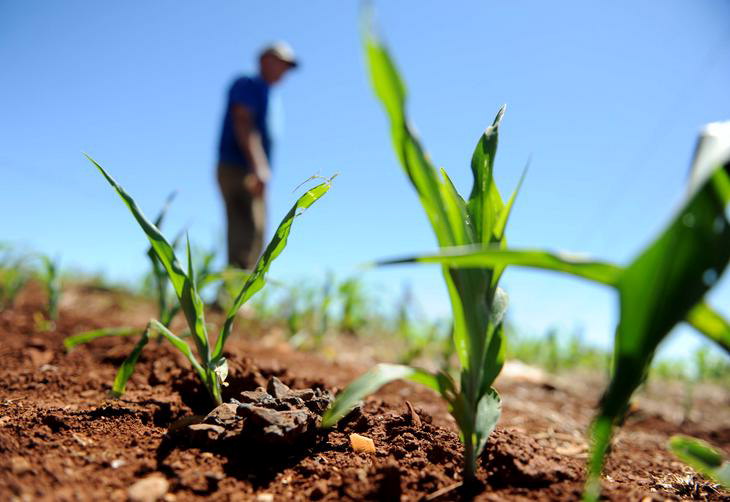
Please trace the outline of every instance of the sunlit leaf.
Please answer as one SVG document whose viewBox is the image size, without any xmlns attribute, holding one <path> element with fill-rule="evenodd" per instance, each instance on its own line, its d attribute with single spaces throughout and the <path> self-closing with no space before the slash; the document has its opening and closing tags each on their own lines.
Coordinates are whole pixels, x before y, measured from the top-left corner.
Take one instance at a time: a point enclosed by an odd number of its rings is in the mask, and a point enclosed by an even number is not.
<svg viewBox="0 0 730 502">
<path fill-rule="evenodd" d="M 518 250 L 476 246 L 465 246 L 467 247 L 447 248 L 436 254 L 425 254 L 380 261 L 376 265 L 388 265 L 412 263 L 416 262 L 425 263 L 436 263 L 452 268 L 466 268 L 493 267 L 501 265 L 508 265 L 550 270 L 561 272 L 609 285 L 617 285 L 622 271 L 620 267 L 609 263 L 592 260 L 569 254 L 536 250 Z"/>
<path fill-rule="evenodd" d="M 703 476 L 712 480 L 722 485 L 726 489 L 730 489 L 730 461 L 724 458 L 721 452 L 715 449 L 709 444 L 704 441 L 686 436 L 676 435 L 669 440 L 669 449 L 681 460 Z"/>
<path fill-rule="evenodd" d="M 129 336 L 139 334 L 141 329 L 137 328 L 127 327 L 117 327 L 115 328 L 105 328 L 88 331 L 72 335 L 64 339 L 63 344 L 66 349 L 70 350 L 78 345 L 87 343 L 97 338 L 109 336 Z"/>
<path fill-rule="evenodd" d="M 87 157 L 116 191 L 130 211 L 147 237 L 158 258 L 166 270 L 180 303 L 202 359 L 207 361 L 209 357 L 207 334 L 205 329 L 204 314 L 202 303 L 195 290 L 194 285 L 182 268 L 175 254 L 174 250 L 156 226 L 149 222 L 132 197 L 95 161 L 87 155 Z"/>
</svg>

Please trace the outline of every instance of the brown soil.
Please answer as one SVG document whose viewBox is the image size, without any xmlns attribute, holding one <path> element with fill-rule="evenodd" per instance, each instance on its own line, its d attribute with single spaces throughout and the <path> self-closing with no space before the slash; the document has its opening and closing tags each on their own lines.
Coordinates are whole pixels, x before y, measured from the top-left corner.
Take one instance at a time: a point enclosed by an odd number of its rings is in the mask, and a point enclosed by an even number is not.
<svg viewBox="0 0 730 502">
<path fill-rule="evenodd" d="M 0 318 L 0 500 L 152 500 L 157 492 L 165 500 L 446 500 L 579 500 L 587 451 L 584 434 L 602 385 L 601 379 L 586 375 L 556 378 L 501 377 L 497 386 L 503 398 L 504 413 L 480 461 L 480 486 L 466 494 L 460 486 L 461 447 L 453 422 L 439 397 L 427 389 L 403 383 L 390 384 L 364 403 L 362 413 L 352 415 L 335 430 L 319 435 L 304 447 L 272 448 L 251 444 L 201 445 L 179 440 L 176 431 L 193 415 L 204 415 L 212 408 L 184 358 L 165 344 L 150 343 L 144 352 L 122 400 L 107 397 L 117 366 L 131 349 L 134 339 L 117 337 L 98 340 L 66 354 L 61 343 L 65 336 L 96 327 L 142 325 L 153 313 L 151 305 L 108 292 L 79 288 L 64 293 L 60 319 L 52 331 L 43 332 L 38 312 L 42 310 L 42 296 L 31 288 Z M 615 443 L 607 465 L 603 494 L 610 500 L 730 500 L 730 496 L 692 474 L 665 449 L 667 438 L 676 432 L 702 437 L 730 454 L 730 396 L 726 388 L 706 387 L 695 389 L 695 401 L 689 421 L 682 419 L 681 389 L 655 383 L 643 393 Z M 361 359 L 353 365 L 352 339 L 346 353 L 333 360 L 295 351 L 272 335 L 245 336 L 243 327 L 231 341 L 229 357 L 231 386 L 226 388 L 226 400 L 265 385 L 273 375 L 294 389 L 317 388 L 336 392 L 373 362 Z M 358 453 L 351 450 L 349 435 L 355 432 L 375 440 L 376 454 Z"/>
</svg>

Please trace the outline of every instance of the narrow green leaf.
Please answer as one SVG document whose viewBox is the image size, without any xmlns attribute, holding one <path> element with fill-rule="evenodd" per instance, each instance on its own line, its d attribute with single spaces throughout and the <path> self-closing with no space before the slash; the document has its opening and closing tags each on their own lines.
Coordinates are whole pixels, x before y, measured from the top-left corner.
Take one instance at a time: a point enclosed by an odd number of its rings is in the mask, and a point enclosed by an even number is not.
<svg viewBox="0 0 730 502">
<path fill-rule="evenodd" d="M 498 141 L 498 130 L 506 108 L 502 106 L 498 112 L 491 126 L 487 128 L 480 138 L 472 156 L 471 167 L 474 180 L 472 190 L 468 202 L 469 213 L 473 222 L 477 242 L 486 244 L 490 242 L 495 229 L 498 216 L 503 208 L 503 202 L 493 179 L 493 167 Z"/>
<path fill-rule="evenodd" d="M 504 331 L 503 322 L 492 325 L 493 332 L 487 348 L 482 366 L 483 370 L 480 393 L 486 393 L 498 376 L 504 364 L 506 355 L 506 344 L 504 338 Z"/>
<path fill-rule="evenodd" d="M 90 156 L 86 155 L 87 159 L 96 167 L 123 200 L 138 223 L 147 236 L 151 244 L 168 273 L 175 290 L 179 297 L 182 293 L 183 286 L 185 282 L 185 275 L 176 257 L 172 248 L 156 226 L 149 222 L 132 197 Z"/>
<path fill-rule="evenodd" d="M 326 182 L 318 185 L 310 189 L 298 199 L 279 225 L 272 239 L 254 267 L 253 271 L 238 294 L 232 306 L 229 310 L 224 324 L 215 346 L 212 358 L 213 362 L 221 356 L 225 342 L 230 334 L 235 317 L 240 307 L 266 284 L 266 274 L 272 262 L 276 259 L 286 246 L 293 222 L 295 218 L 325 194 L 331 187 L 331 178 Z"/>
<path fill-rule="evenodd" d="M 603 459 L 608 449 L 610 442 L 613 426 L 612 421 L 608 418 L 599 416 L 592 424 L 590 430 L 592 445 L 588 465 L 588 471 L 583 496 L 583 502 L 597 502 L 599 498 L 601 490 L 600 476 L 603 464 Z"/>
<path fill-rule="evenodd" d="M 493 233 L 494 239 L 498 242 L 503 242 L 505 230 L 516 198 L 520 191 L 529 168 L 529 164 L 525 167 L 518 182 L 517 186 L 504 206 L 499 212 L 497 220 L 493 229 Z"/>
<path fill-rule="evenodd" d="M 443 201 L 449 226 L 452 230 L 453 240 L 454 244 L 469 244 L 474 242 L 474 230 L 472 226 L 467 208 L 467 204 L 459 194 L 450 178 L 445 170 L 441 168 L 440 173 L 442 178 L 441 185 L 441 197 Z"/>
<path fill-rule="evenodd" d="M 166 273 L 162 264 L 157 257 L 154 249 L 151 245 L 147 250 L 147 255 L 151 263 L 153 278 L 157 292 L 158 314 L 159 318 L 166 324 L 164 320 L 170 317 L 168 310 L 166 292 L 168 280 Z M 170 205 L 178 193 L 174 191 L 169 194 L 156 218 L 154 222 L 154 226 L 160 229 Z M 175 243 L 173 242 L 172 247 L 175 248 Z"/>
<path fill-rule="evenodd" d="M 484 248 L 477 246 L 461 246 L 463 247 L 447 248 L 438 254 L 427 254 L 381 261 L 377 262 L 378 266 L 420 262 L 425 263 L 436 263 L 444 265 L 450 268 L 465 268 L 494 267 L 500 265 L 520 266 L 564 272 L 575 276 L 609 285 L 617 285 L 621 274 L 621 268 L 613 264 L 591 260 L 563 253 L 559 253 L 536 250 L 518 250 L 493 248 Z"/>
<path fill-rule="evenodd" d="M 441 185 L 438 173 L 428 157 L 409 123 L 405 110 L 407 95 L 406 88 L 388 51 L 375 34 L 370 23 L 366 23 L 364 38 L 367 61 L 372 84 L 376 94 L 385 108 L 390 121 L 392 142 L 400 163 L 417 192 L 422 205 L 441 245 L 454 245 L 454 241 L 444 204 L 441 197 Z"/>
<path fill-rule="evenodd" d="M 477 457 L 481 454 L 486 444 L 488 437 L 493 431 L 501 415 L 501 399 L 496 390 L 490 387 L 478 402 L 475 420 L 476 452 Z"/>
<path fill-rule="evenodd" d="M 172 203 L 177 195 L 177 191 L 172 191 L 166 198 L 160 211 L 154 222 L 154 227 L 160 228 Z"/>
<path fill-rule="evenodd" d="M 730 354 L 730 323 L 722 316 L 705 303 L 699 303 L 690 312 L 687 318 L 687 322 L 693 327 L 708 338 L 716 343 Z"/>
<path fill-rule="evenodd" d="M 337 397 L 323 415 L 321 427 L 326 428 L 332 427 L 342 418 L 355 408 L 362 399 L 375 392 L 384 385 L 396 380 L 408 380 L 423 384 L 435 390 L 440 391 L 440 379 L 426 371 L 403 365 L 380 363 L 349 384 Z"/>
<path fill-rule="evenodd" d="M 730 489 L 730 461 L 724 458 L 720 451 L 716 450 L 709 444 L 704 441 L 686 436 L 676 435 L 669 440 L 669 449 L 682 461 L 691 467 L 701 475 L 714 481 L 720 484 L 726 489 Z"/>
<path fill-rule="evenodd" d="M 148 238 L 157 256 L 165 268 L 178 298 L 187 321 L 190 327 L 199 352 L 204 361 L 209 360 L 209 354 L 207 334 L 205 330 L 204 313 L 202 307 L 202 302 L 194 289 L 194 284 L 190 281 L 180 265 L 173 248 L 167 241 L 156 226 L 149 222 L 134 200 L 94 159 L 87 155 L 86 156 L 105 178 L 122 199 Z"/>
<path fill-rule="evenodd" d="M 69 350 L 81 344 L 87 343 L 97 338 L 108 336 L 128 336 L 140 333 L 140 328 L 124 327 L 118 327 L 116 328 L 105 328 L 93 330 L 72 335 L 64 339 L 63 343 L 65 348 Z"/>
<path fill-rule="evenodd" d="M 144 347 L 149 342 L 149 326 L 142 334 L 140 339 L 118 370 L 114 381 L 111 393 L 114 397 L 120 398 L 125 390 L 127 381 L 128 381 L 132 374 L 139 357 Z"/>
</svg>

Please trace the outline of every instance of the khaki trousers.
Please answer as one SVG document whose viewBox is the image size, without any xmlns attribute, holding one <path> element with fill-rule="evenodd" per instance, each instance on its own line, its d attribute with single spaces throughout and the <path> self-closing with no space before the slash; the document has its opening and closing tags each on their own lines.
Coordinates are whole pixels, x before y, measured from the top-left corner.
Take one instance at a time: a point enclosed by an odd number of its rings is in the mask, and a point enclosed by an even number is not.
<svg viewBox="0 0 730 502">
<path fill-rule="evenodd" d="M 225 204 L 227 223 L 228 264 L 245 269 L 252 269 L 263 250 L 263 242 L 266 219 L 266 209 L 264 196 L 253 197 L 245 185 L 246 170 L 234 166 L 219 164 L 217 170 L 217 177 L 222 196 Z"/>
</svg>

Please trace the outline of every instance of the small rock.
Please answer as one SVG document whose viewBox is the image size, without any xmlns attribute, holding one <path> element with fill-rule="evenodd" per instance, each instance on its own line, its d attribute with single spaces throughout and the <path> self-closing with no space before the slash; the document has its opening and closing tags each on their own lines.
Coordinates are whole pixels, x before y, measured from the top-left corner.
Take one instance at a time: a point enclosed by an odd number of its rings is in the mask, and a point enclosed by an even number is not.
<svg viewBox="0 0 730 502">
<path fill-rule="evenodd" d="M 272 377 L 269 381 L 267 385 L 267 392 L 276 399 L 283 399 L 290 396 L 292 392 L 290 388 L 284 384 L 276 377 Z"/>
<path fill-rule="evenodd" d="M 161 475 L 153 474 L 133 484 L 128 490 L 128 496 L 130 501 L 135 502 L 155 502 L 164 496 L 167 492 L 169 488 L 169 482 L 163 477 Z"/>
<path fill-rule="evenodd" d="M 224 427 L 233 426 L 240 419 L 237 415 L 237 405 L 233 403 L 223 403 L 210 412 L 202 421 L 206 424 L 212 424 Z"/>
<path fill-rule="evenodd" d="M 25 458 L 21 456 L 15 456 L 10 459 L 11 468 L 12 472 L 17 475 L 26 473 L 32 471 L 32 466 L 29 461 Z"/>
<path fill-rule="evenodd" d="M 247 419 L 246 427 L 250 438 L 260 443 L 275 445 L 291 445 L 316 432 L 316 419 L 306 410 L 280 411 L 242 403 L 239 407 L 239 413 Z"/>
<path fill-rule="evenodd" d="M 374 454 L 376 451 L 374 443 L 372 439 L 361 435 L 356 433 L 353 433 L 349 435 L 351 446 L 354 451 L 363 452 Z"/>
<path fill-rule="evenodd" d="M 273 502 L 274 500 L 274 495 L 269 493 L 262 493 L 257 495 L 256 500 L 258 502 Z"/>
<path fill-rule="evenodd" d="M 240 403 L 254 404 L 269 407 L 275 407 L 277 403 L 276 399 L 268 393 L 266 391 L 262 386 L 253 391 L 244 391 L 240 393 L 241 398 Z"/>
</svg>

